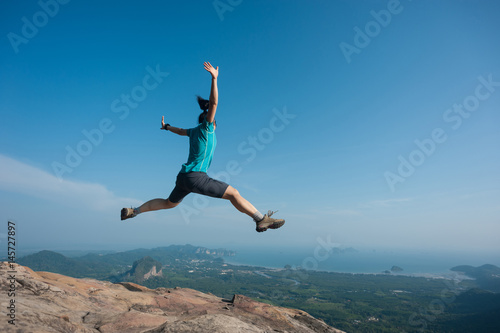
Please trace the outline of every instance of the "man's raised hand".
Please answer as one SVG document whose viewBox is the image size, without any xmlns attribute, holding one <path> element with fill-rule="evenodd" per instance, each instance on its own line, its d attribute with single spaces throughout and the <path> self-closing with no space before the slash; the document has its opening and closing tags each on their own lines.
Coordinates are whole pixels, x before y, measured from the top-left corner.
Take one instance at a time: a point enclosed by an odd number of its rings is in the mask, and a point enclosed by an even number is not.
<svg viewBox="0 0 500 333">
<path fill-rule="evenodd" d="M 164 116 L 162 116 L 161 126 L 161 130 L 168 130 L 167 127 L 167 126 L 171 126 L 169 124 L 165 124 L 164 121 Z"/>
<path fill-rule="evenodd" d="M 218 76 L 219 67 L 218 66 L 215 68 L 208 62 L 204 62 L 204 66 L 205 70 L 207 70 L 212 76 L 212 78 L 216 79 Z"/>
</svg>

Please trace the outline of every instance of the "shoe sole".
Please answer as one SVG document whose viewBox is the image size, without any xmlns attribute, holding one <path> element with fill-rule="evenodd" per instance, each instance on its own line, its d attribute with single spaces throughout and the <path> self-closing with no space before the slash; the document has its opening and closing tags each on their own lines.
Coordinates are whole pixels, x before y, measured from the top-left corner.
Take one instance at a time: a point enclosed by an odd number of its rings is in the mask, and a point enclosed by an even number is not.
<svg viewBox="0 0 500 333">
<path fill-rule="evenodd" d="M 124 207 L 121 211 L 121 219 L 122 221 L 132 217 L 133 216 L 127 216 L 128 210 L 125 208 Z"/>
<path fill-rule="evenodd" d="M 260 228 L 258 226 L 256 229 L 257 232 L 263 232 L 267 230 L 268 229 L 277 229 L 281 227 L 285 224 L 285 220 L 281 220 L 283 221 L 276 221 L 274 222 L 270 225 L 269 226 Z"/>
</svg>

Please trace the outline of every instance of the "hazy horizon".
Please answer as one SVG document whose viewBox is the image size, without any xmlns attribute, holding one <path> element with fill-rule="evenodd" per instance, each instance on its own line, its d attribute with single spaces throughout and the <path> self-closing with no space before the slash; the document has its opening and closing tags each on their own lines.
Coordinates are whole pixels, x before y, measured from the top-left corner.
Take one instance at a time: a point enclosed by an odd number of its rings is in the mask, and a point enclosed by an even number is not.
<svg viewBox="0 0 500 333">
<path fill-rule="evenodd" d="M 171 243 L 169 244 L 162 244 L 150 245 L 146 244 L 135 246 L 126 245 L 118 246 L 101 247 L 97 246 L 93 247 L 84 246 L 78 247 L 62 247 L 57 245 L 51 246 L 34 247 L 22 250 L 28 253 L 35 253 L 45 250 L 63 253 L 114 253 L 131 251 L 139 249 L 152 249 L 173 246 L 178 246 L 191 245 L 195 247 L 202 247 L 214 250 L 217 249 L 223 249 L 238 252 L 242 251 L 246 253 L 254 251 L 259 254 L 269 251 L 273 253 L 283 253 L 306 255 L 314 257 L 315 253 L 320 253 L 323 255 L 327 253 L 324 247 L 319 243 L 300 246 L 291 246 L 285 247 L 268 245 L 270 246 L 256 248 L 250 245 L 221 244 Z M 330 248 L 347 249 L 351 248 L 361 253 L 393 254 L 410 255 L 422 254 L 429 255 L 435 254 L 442 257 L 459 257 L 478 258 L 479 261 L 481 257 L 487 258 L 484 264 L 494 264 L 500 266 L 500 257 L 491 258 L 497 253 L 494 251 L 483 250 L 467 251 L 458 249 L 452 250 L 448 249 L 410 248 L 400 248 L 387 246 L 383 247 L 347 246 L 336 244 Z M 330 254 L 329 258 L 334 255 L 343 255 L 341 254 Z"/>
<path fill-rule="evenodd" d="M 467 277 L 459 272 L 450 270 L 454 267 L 463 265 L 477 267 L 485 265 L 492 265 L 500 267 L 500 259 L 495 252 L 468 252 L 432 251 L 427 249 L 415 250 L 404 250 L 392 248 L 379 249 L 369 248 L 353 248 L 357 251 L 350 251 L 341 253 L 331 252 L 326 252 L 323 247 L 279 248 L 261 248 L 257 249 L 250 247 L 201 246 L 196 244 L 188 244 L 212 249 L 223 249 L 235 251 L 235 255 L 222 257 L 227 264 L 241 266 L 249 266 L 272 269 L 282 269 L 287 265 L 294 267 L 302 267 L 308 270 L 343 273 L 366 274 L 384 274 L 394 266 L 401 267 L 402 271 L 393 273 L 399 275 L 433 278 L 458 279 L 463 279 Z M 138 248 L 108 249 L 77 249 L 73 250 L 63 249 L 43 249 L 59 253 L 66 257 L 78 259 L 90 253 L 105 255 L 137 250 L 149 250 L 157 248 L 145 247 Z M 18 255 L 19 258 L 38 253 L 41 249 L 34 249 Z M 187 245 L 185 244 L 170 244 L 164 246 L 175 245 Z"/>
</svg>

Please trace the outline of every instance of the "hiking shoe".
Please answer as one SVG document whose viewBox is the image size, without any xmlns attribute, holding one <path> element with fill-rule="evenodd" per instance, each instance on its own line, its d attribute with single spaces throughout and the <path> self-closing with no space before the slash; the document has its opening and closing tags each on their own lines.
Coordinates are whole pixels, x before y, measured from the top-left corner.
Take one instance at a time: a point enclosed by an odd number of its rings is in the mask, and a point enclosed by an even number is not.
<svg viewBox="0 0 500 333">
<path fill-rule="evenodd" d="M 134 213 L 134 209 L 130 208 L 123 208 L 121 211 L 121 220 L 126 220 L 126 219 L 135 217 L 137 215 Z"/>
<path fill-rule="evenodd" d="M 261 221 L 257 222 L 256 223 L 256 231 L 259 232 L 263 232 L 267 230 L 268 229 L 277 229 L 284 225 L 285 221 L 286 220 L 280 219 L 276 219 L 269 217 L 275 213 L 276 212 L 268 211 L 268 214 L 264 215 L 264 217 Z"/>
</svg>

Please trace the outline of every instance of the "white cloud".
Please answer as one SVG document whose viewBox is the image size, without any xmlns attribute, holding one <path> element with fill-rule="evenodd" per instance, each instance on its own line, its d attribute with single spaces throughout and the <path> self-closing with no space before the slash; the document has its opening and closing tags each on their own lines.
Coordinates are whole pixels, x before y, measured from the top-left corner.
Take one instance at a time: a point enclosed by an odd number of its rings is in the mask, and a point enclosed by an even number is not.
<svg viewBox="0 0 500 333">
<path fill-rule="evenodd" d="M 74 181 L 60 180 L 55 176 L 45 171 L 0 154 L 0 190 L 19 193 L 44 199 L 54 201 L 61 205 L 75 207 L 86 207 L 92 210 L 101 211 L 108 210 L 110 206 L 122 207 L 131 206 L 136 206 L 141 203 L 136 199 L 118 197 L 104 186 L 96 183 L 87 183 Z"/>
</svg>

